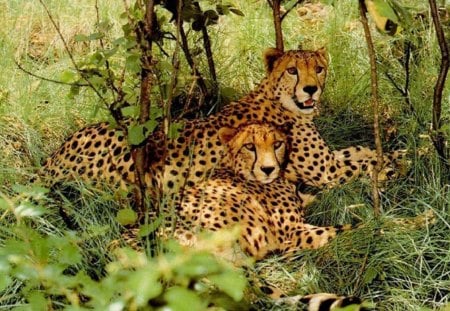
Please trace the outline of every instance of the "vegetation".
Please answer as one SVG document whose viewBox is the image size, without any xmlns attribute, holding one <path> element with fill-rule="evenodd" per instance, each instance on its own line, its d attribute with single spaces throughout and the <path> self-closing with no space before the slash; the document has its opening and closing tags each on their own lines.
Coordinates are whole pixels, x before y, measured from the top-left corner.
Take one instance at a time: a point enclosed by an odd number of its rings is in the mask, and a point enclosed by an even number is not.
<svg viewBox="0 0 450 311">
<path fill-rule="evenodd" d="M 140 88 L 139 47 L 132 45 L 132 25 L 142 12 L 131 6 L 125 11 L 123 1 L 42 1 L 0 1 L 0 60 L 3 71 L 0 80 L 0 270 L 0 309 L 44 310 L 65 308 L 69 310 L 160 308 L 165 305 L 175 310 L 207 308 L 211 302 L 226 309 L 246 308 L 247 301 L 241 303 L 245 282 L 242 272 L 214 258 L 206 250 L 187 250 L 170 241 L 167 245 L 147 245 L 148 256 L 128 249 L 120 236 L 126 216 L 117 212 L 125 207 L 108 192 L 77 186 L 79 194 L 73 197 L 52 192 L 38 185 L 26 186 L 43 159 L 56 149 L 67 135 L 86 124 L 111 119 L 121 113 L 137 119 L 128 130 L 138 143 L 145 135 L 144 126 L 139 121 L 140 112 L 125 104 L 136 103 Z M 384 150 L 407 148 L 410 162 L 402 177 L 383 186 L 380 217 L 374 217 L 370 181 L 362 180 L 322 193 L 318 202 L 308 209 L 309 222 L 320 225 L 362 221 L 366 227 L 345 234 L 319 251 L 303 251 L 288 260 L 275 256 L 256 264 L 252 269 L 267 281 L 295 294 L 326 292 L 356 295 L 375 303 L 380 310 L 421 310 L 445 308 L 449 299 L 450 277 L 450 176 L 434 148 L 431 136 L 433 92 L 440 68 L 440 53 L 428 5 L 404 0 L 411 20 L 402 25 L 403 30 L 392 36 L 371 29 L 377 57 L 380 113 Z M 195 67 L 188 63 L 185 51 L 172 40 L 164 40 L 152 49 L 151 58 L 158 59 L 159 82 L 152 85 L 164 96 L 151 98 L 153 103 L 172 104 L 175 112 L 178 103 L 193 102 L 193 111 L 201 106 L 204 113 L 250 91 L 264 75 L 261 51 L 275 44 L 272 9 L 265 1 L 235 1 L 221 9 L 234 9 L 224 15 L 209 13 L 212 20 L 196 26 L 196 18 L 175 17 L 169 11 L 157 6 L 163 34 L 183 35 L 171 18 L 184 23 Z M 329 145 L 336 149 L 358 144 L 373 145 L 369 60 L 356 1 L 324 1 L 301 5 L 282 18 L 284 49 L 328 47 L 330 67 L 326 90 L 317 124 Z M 431 208 L 437 215 L 436 223 L 419 230 L 404 230 L 393 225 L 392 218 L 417 215 Z M 441 132 L 450 138 L 450 88 L 447 80 L 442 99 Z M 57 211 L 62 205 L 82 230 L 69 230 Z M 120 67 L 128 70 L 121 94 L 101 88 L 110 83 L 121 82 Z M 95 71 L 107 67 L 97 51 L 111 49 L 110 71 L 115 77 Z M 215 64 L 213 70 L 204 51 L 204 27 L 207 29 Z M 260 298 L 255 306 L 278 310 L 293 308 Z M 450 32 L 449 3 L 443 2 L 442 21 L 446 35 Z M 199 83 L 195 92 L 190 92 L 195 71 L 202 75 L 206 89 Z M 203 10 L 219 11 L 213 1 L 201 1 Z M 153 115 L 171 119 L 171 114 L 154 106 Z M 97 91 L 80 85 L 87 84 L 80 72 L 86 75 Z M 221 235 L 212 237 L 214 243 L 227 243 Z M 80 68 L 76 72 L 71 56 Z M 297 1 L 285 1 L 286 7 Z M 179 80 L 171 80 L 176 72 Z M 157 248 L 157 256 L 149 256 Z"/>
</svg>

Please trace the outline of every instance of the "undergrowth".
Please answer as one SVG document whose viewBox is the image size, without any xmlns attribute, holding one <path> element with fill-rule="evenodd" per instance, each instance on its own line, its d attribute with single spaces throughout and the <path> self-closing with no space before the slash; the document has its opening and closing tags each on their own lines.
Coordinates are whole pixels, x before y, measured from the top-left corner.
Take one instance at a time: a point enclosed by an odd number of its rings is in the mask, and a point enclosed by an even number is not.
<svg viewBox="0 0 450 311">
<path fill-rule="evenodd" d="M 123 228 L 116 220 L 116 212 L 123 205 L 108 193 L 81 187 L 77 201 L 40 188 L 24 189 L 16 185 L 29 183 L 35 167 L 59 145 L 67 135 L 86 124 L 105 119 L 107 115 L 92 92 L 83 89 L 77 97 L 68 96 L 69 87 L 39 79 L 20 71 L 13 60 L 39 76 L 57 79 L 71 64 L 63 45 L 38 1 L 2 1 L 0 5 L 0 64 L 3 70 L 0 81 L 0 273 L 6 278 L 0 278 L 0 309 L 36 310 L 26 303 L 45 310 L 53 300 L 53 308 L 75 307 L 103 308 L 112 302 L 118 307 L 128 304 L 139 309 L 150 299 L 156 308 L 168 302 L 176 310 L 183 310 L 183 299 L 201 308 L 224 300 L 227 308 L 243 308 L 232 301 L 242 298 L 243 274 L 203 252 L 190 251 L 173 244 L 165 246 L 169 251 L 159 257 L 151 258 L 122 247 L 126 245 L 119 234 Z M 369 181 L 362 180 L 323 192 L 317 202 L 308 208 L 308 222 L 315 224 L 364 223 L 364 227 L 345 234 L 320 250 L 304 251 L 289 259 L 273 257 L 257 263 L 252 269 L 267 281 L 295 294 L 326 292 L 356 295 L 375 303 L 378 310 L 436 310 L 448 304 L 450 284 L 450 193 L 449 178 L 441 170 L 429 137 L 433 89 L 439 64 L 438 50 L 428 15 L 418 36 L 410 74 L 410 106 L 387 77 L 391 75 L 400 86 L 404 81 L 404 72 L 399 60 L 405 36 L 391 37 L 374 32 L 378 59 L 385 149 L 407 148 L 410 169 L 403 176 L 384 185 L 382 196 L 382 215 L 378 218 L 373 217 Z M 355 1 L 332 1 L 334 6 L 324 5 L 317 11 L 310 11 L 301 18 L 293 11 L 284 22 L 285 49 L 327 47 L 330 61 L 329 76 L 317 124 L 323 137 L 334 150 L 358 144 L 369 146 L 373 145 L 368 60 Z M 274 42 L 271 14 L 265 1 L 235 1 L 235 5 L 247 16 L 225 16 L 217 26 L 209 28 L 221 88 L 228 90 L 232 99 L 250 91 L 264 75 L 261 53 Z M 72 3 L 61 1 L 46 1 L 70 47 L 71 52 L 77 60 L 93 49 L 95 43 L 80 43 L 73 39 L 77 33 L 90 33 L 95 22 L 94 1 L 83 0 Z M 436 213 L 436 222 L 417 230 L 405 230 L 391 223 L 392 218 L 417 216 L 429 209 Z M 101 18 L 111 21 L 113 33 L 120 33 L 121 1 L 98 1 Z M 450 92 L 447 86 L 442 107 L 444 120 L 450 119 Z M 265 299 L 255 306 L 270 310 L 283 310 L 295 307 L 279 306 Z M 58 211 L 61 205 L 76 224 L 76 230 L 70 230 Z M 216 295 L 202 279 L 204 275 L 215 275 Z M 211 270 L 203 271 L 209 265 Z"/>
</svg>

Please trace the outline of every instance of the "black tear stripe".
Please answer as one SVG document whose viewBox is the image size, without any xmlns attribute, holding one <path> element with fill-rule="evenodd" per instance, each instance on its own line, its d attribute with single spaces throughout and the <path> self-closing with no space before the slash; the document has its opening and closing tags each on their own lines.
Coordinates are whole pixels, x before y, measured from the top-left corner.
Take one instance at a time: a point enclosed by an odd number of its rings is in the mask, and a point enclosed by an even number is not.
<svg viewBox="0 0 450 311">
<path fill-rule="evenodd" d="M 257 156 L 256 145 L 255 143 L 254 158 L 254 163 L 253 161 L 251 168 L 252 166 L 251 174 L 256 178 L 255 174 L 254 174 L 256 162 L 257 162 L 258 154 Z"/>
<path fill-rule="evenodd" d="M 296 77 L 297 75 L 297 80 L 295 85 L 294 86 L 293 92 L 293 96 L 292 96 L 296 104 L 298 101 L 298 99 L 296 94 L 296 90 L 298 85 L 300 81 L 299 71 L 297 69 Z M 298 66 L 297 62 L 295 63 L 296 67 Z"/>
</svg>

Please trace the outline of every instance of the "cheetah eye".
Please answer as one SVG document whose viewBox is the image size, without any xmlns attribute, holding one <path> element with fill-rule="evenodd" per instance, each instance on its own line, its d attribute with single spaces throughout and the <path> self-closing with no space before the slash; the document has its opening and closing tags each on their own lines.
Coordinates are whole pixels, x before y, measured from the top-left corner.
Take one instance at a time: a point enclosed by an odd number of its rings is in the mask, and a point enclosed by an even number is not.
<svg viewBox="0 0 450 311">
<path fill-rule="evenodd" d="M 274 142 L 273 146 L 275 149 L 275 150 L 280 148 L 284 143 L 283 141 L 278 141 Z"/>
<path fill-rule="evenodd" d="M 287 72 L 292 75 L 296 75 L 297 73 L 297 68 L 295 67 L 289 67 L 288 69 L 287 67 Z"/>
<path fill-rule="evenodd" d="M 323 71 L 324 67 L 320 66 L 316 66 L 315 70 L 317 74 L 318 72 L 318 74 L 321 73 Z"/>
<path fill-rule="evenodd" d="M 256 149 L 254 144 L 252 143 L 248 143 L 244 145 L 245 148 L 250 151 L 254 152 Z"/>
</svg>

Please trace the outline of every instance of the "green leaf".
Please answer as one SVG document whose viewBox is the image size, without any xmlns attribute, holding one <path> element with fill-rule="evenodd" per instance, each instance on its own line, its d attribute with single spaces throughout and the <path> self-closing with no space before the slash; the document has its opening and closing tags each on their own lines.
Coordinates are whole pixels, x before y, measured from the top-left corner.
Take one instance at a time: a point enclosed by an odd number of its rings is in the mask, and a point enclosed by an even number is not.
<svg viewBox="0 0 450 311">
<path fill-rule="evenodd" d="M 240 301 L 243 297 L 245 288 L 247 283 L 245 278 L 235 271 L 228 271 L 225 273 L 210 276 L 209 278 L 217 287 L 228 295 L 236 301 Z"/>
<path fill-rule="evenodd" d="M 399 24 L 399 20 L 397 15 L 394 10 L 389 3 L 385 0 L 372 0 L 379 15 L 380 15 L 389 19 L 397 24 Z"/>
<path fill-rule="evenodd" d="M 189 278 L 193 278 L 202 277 L 212 273 L 216 273 L 220 272 L 221 268 L 220 264 L 218 263 L 216 258 L 212 254 L 203 252 L 201 253 L 196 253 L 188 260 L 182 265 L 177 267 L 176 271 L 181 275 Z"/>
<path fill-rule="evenodd" d="M 168 304 L 169 309 L 176 311 L 183 311 L 202 310 L 206 310 L 206 305 L 202 301 L 199 296 L 198 296 L 193 292 L 185 288 L 179 287 L 173 287 L 168 289 L 164 296 L 165 299 Z"/>
<path fill-rule="evenodd" d="M 126 62 L 125 65 L 128 70 L 134 73 L 136 73 L 140 72 L 141 68 L 141 64 L 139 55 L 135 54 L 131 54 L 126 58 Z"/>
<path fill-rule="evenodd" d="M 150 120 L 148 120 L 145 124 L 144 122 L 144 126 L 146 130 L 145 134 L 146 133 L 152 133 L 158 125 L 158 122 L 152 119 Z"/>
<path fill-rule="evenodd" d="M 93 33 L 88 36 L 88 39 L 92 41 L 92 40 L 96 40 L 100 39 L 104 37 L 104 34 L 99 32 L 95 32 L 97 33 Z"/>
<path fill-rule="evenodd" d="M 124 117 L 131 118 L 136 118 L 139 114 L 139 107 L 137 106 L 129 106 L 121 108 L 121 111 Z"/>
<path fill-rule="evenodd" d="M 118 211 L 116 218 L 117 221 L 122 225 L 128 225 L 133 224 L 135 223 L 137 219 L 137 215 L 135 211 L 129 208 L 125 208 L 127 209 L 122 209 Z"/>
<path fill-rule="evenodd" d="M 133 272 L 132 272 L 128 281 L 127 286 L 134 294 L 136 303 L 139 306 L 146 306 L 149 300 L 156 297 L 161 294 L 163 289 L 161 284 L 159 280 L 160 275 L 154 265 L 149 265 L 144 268 Z"/>
<path fill-rule="evenodd" d="M 144 141 L 145 140 L 144 129 L 143 125 L 133 125 L 128 128 L 128 142 L 133 145 L 138 145 Z"/>
<path fill-rule="evenodd" d="M 3 198 L 0 197 L 0 209 L 3 210 L 7 210 L 11 207 L 9 202 Z"/>
<path fill-rule="evenodd" d="M 39 199 L 43 198 L 48 192 L 49 194 L 49 189 L 47 188 L 36 185 L 27 186 L 18 184 L 12 185 L 12 189 L 18 194 L 24 194 L 38 200 Z"/>
<path fill-rule="evenodd" d="M 1 275 L 3 276 L 1 277 L 0 278 L 0 292 L 1 292 L 5 289 L 12 283 L 12 279 L 2 271 Z"/>
<path fill-rule="evenodd" d="M 78 34 L 74 36 L 74 40 L 77 42 L 80 42 L 89 41 L 89 40 L 88 36 L 82 34 Z"/>
<path fill-rule="evenodd" d="M 141 225 L 139 229 L 139 235 L 140 237 L 144 237 L 147 236 L 155 231 L 161 224 L 164 218 L 164 216 L 163 215 L 159 215 L 154 221 L 148 224 Z"/>
<path fill-rule="evenodd" d="M 368 284 L 372 283 L 373 280 L 378 276 L 379 272 L 376 268 L 377 267 L 369 266 L 366 270 L 364 274 L 363 280 L 364 278 L 364 284 Z"/>
<path fill-rule="evenodd" d="M 77 81 L 78 79 L 78 74 L 75 72 L 71 70 L 65 70 L 60 76 L 60 81 L 64 83 L 73 83 Z"/>
<path fill-rule="evenodd" d="M 150 118 L 152 119 L 156 119 L 162 117 L 163 113 L 163 109 L 161 107 L 153 105 L 150 110 Z"/>
<path fill-rule="evenodd" d="M 170 124 L 168 136 L 169 139 L 174 139 L 178 137 L 179 136 L 179 132 L 183 129 L 184 125 L 184 123 L 180 121 L 181 122 L 175 122 Z"/>
<path fill-rule="evenodd" d="M 36 290 L 32 292 L 28 295 L 27 299 L 32 310 L 36 310 L 37 311 L 41 310 L 44 311 L 48 310 L 48 308 L 47 301 L 45 297 L 42 293 Z"/>
<path fill-rule="evenodd" d="M 82 257 L 78 248 L 76 245 L 69 243 L 71 244 L 66 244 L 61 250 L 59 254 L 59 259 L 58 257 L 59 262 L 70 265 L 74 265 L 80 263 L 82 259 Z"/>
<path fill-rule="evenodd" d="M 92 84 L 92 85 L 96 86 L 100 86 L 105 85 L 105 78 L 104 78 L 101 76 L 94 75 L 90 77 L 89 76 L 89 80 Z"/>
</svg>

